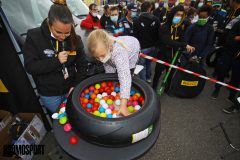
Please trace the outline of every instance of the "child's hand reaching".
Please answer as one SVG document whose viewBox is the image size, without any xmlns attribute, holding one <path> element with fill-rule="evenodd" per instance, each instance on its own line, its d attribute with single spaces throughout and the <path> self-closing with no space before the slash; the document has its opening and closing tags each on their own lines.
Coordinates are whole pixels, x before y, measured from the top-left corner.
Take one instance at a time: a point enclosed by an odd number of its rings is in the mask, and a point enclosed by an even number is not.
<svg viewBox="0 0 240 160">
<path fill-rule="evenodd" d="M 124 116 L 127 116 L 131 114 L 128 110 L 127 105 L 127 99 L 121 99 L 120 110 L 119 108 L 118 115 L 121 114 Z"/>
</svg>

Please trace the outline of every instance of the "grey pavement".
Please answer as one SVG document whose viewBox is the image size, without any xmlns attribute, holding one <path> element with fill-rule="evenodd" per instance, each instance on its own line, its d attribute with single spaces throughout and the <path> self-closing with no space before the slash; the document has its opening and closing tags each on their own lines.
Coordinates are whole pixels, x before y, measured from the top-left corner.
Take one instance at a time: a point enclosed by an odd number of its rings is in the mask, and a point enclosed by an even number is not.
<svg viewBox="0 0 240 160">
<path fill-rule="evenodd" d="M 214 129 L 212 130 L 209 129 L 215 126 L 220 122 L 226 122 L 224 126 L 233 144 L 240 147 L 240 114 L 229 115 L 225 114 L 220 110 L 231 105 L 226 99 L 228 92 L 226 88 L 222 88 L 219 98 L 216 100 L 211 99 L 210 96 L 214 86 L 212 82 L 207 82 L 203 92 L 197 97 L 193 99 L 185 99 L 170 97 L 166 94 L 161 97 L 161 130 L 160 135 L 156 143 L 152 149 L 142 157 L 139 160 L 220 160 L 222 156 L 226 156 L 224 160 L 240 160 L 240 153 L 238 152 L 231 153 L 233 150 L 229 146 L 219 126 Z M 42 143 L 47 145 L 45 151 L 47 155 L 36 157 L 33 159 L 59 159 L 71 159 L 57 147 L 53 134 L 50 131 Z M 208 73 L 211 73 L 212 69 L 208 69 Z"/>
</svg>

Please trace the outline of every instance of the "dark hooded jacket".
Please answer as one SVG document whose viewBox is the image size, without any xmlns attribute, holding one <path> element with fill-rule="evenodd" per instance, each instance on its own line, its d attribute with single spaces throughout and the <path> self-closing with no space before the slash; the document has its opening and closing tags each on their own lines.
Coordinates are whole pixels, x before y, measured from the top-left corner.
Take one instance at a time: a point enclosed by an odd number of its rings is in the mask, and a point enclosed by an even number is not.
<svg viewBox="0 0 240 160">
<path fill-rule="evenodd" d="M 156 42 L 158 39 L 158 31 L 160 26 L 158 18 L 153 15 L 149 13 L 142 13 L 140 16 L 133 21 L 133 33 L 134 37 L 136 37 L 139 41 L 142 49 L 147 48 L 149 48 L 155 46 Z"/>
<path fill-rule="evenodd" d="M 183 20 L 182 18 L 182 22 L 178 24 L 177 25 L 173 25 L 172 22 L 174 15 L 179 11 L 184 11 L 184 10 L 183 6 L 179 5 L 175 7 L 174 7 L 169 14 L 168 18 L 167 16 L 167 21 L 160 27 L 159 32 L 159 40 L 157 43 L 157 44 L 159 48 L 159 53 L 157 54 L 157 58 L 166 60 L 170 61 L 173 56 L 179 47 L 180 48 L 185 48 L 187 44 L 183 41 L 183 37 L 184 29 Z"/>
<path fill-rule="evenodd" d="M 62 65 L 57 58 L 56 45 L 57 40 L 52 37 L 46 19 L 39 28 L 32 29 L 28 31 L 26 41 L 23 47 L 24 57 L 24 64 L 27 72 L 32 75 L 37 87 L 39 94 L 46 96 L 56 96 L 66 94 L 70 88 L 70 87 L 74 87 L 77 83 L 81 82 L 85 77 L 87 72 L 87 62 L 85 58 L 85 55 L 81 38 L 77 35 L 77 45 L 76 49 L 72 50 L 71 36 L 67 37 L 64 43 L 64 47 L 66 51 L 71 51 L 65 64 L 68 71 L 69 75 L 68 79 L 64 79 L 62 71 L 63 66 Z M 58 51 L 63 51 L 63 46 L 62 42 L 59 42 L 59 47 Z"/>
</svg>

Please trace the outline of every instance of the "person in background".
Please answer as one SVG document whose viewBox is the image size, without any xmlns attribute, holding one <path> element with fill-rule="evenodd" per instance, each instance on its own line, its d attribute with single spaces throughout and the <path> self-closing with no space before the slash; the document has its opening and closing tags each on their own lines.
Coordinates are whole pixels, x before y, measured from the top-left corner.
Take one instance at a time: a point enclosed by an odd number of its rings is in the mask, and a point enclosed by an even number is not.
<svg viewBox="0 0 240 160">
<path fill-rule="evenodd" d="M 168 0 L 167 6 L 166 7 L 167 11 L 166 18 L 167 18 L 171 11 L 175 6 L 176 2 L 176 0 Z"/>
<path fill-rule="evenodd" d="M 185 18 L 183 23 L 184 23 L 185 30 L 187 30 L 189 26 L 191 26 L 194 22 L 195 24 L 194 18 L 196 14 L 196 9 L 192 7 L 188 10 L 187 14 L 186 18 Z"/>
<path fill-rule="evenodd" d="M 119 113 L 124 116 L 128 116 L 130 114 L 127 108 L 127 102 L 130 97 L 130 95 L 132 80 L 131 73 L 134 69 L 138 60 L 140 49 L 140 45 L 137 39 L 131 36 L 127 36 L 113 37 L 103 30 L 96 30 L 91 32 L 87 40 L 87 44 L 90 54 L 98 60 L 104 64 L 105 72 L 108 73 L 118 73 L 118 79 L 120 83 L 120 97 L 121 101 Z"/>
<path fill-rule="evenodd" d="M 153 14 L 153 12 L 156 8 L 155 7 L 155 3 L 153 2 L 151 2 L 151 9 L 150 13 Z"/>
<path fill-rule="evenodd" d="M 187 29 L 184 36 L 185 42 L 194 47 L 196 49 L 195 50 L 191 55 L 192 59 L 196 59 L 198 61 L 202 64 L 202 59 L 209 53 L 214 41 L 214 30 L 212 25 L 208 23 L 209 16 L 211 15 L 211 7 L 207 5 L 205 5 L 200 8 L 199 7 L 198 13 L 199 17 L 198 21 Z"/>
<path fill-rule="evenodd" d="M 141 52 L 147 55 L 153 56 L 153 55 L 155 52 L 155 45 L 157 40 L 158 42 L 158 32 L 160 25 L 158 18 L 151 14 L 151 3 L 149 2 L 144 2 L 141 7 L 141 11 L 140 16 L 136 19 L 134 20 L 133 24 L 133 28 L 134 36 L 139 40 L 141 47 Z M 151 61 L 143 58 L 140 58 L 139 60 L 139 64 L 144 66 L 144 68 L 139 74 L 141 79 L 150 83 L 151 81 Z"/>
<path fill-rule="evenodd" d="M 157 17 L 160 23 L 161 24 L 165 22 L 167 13 L 167 10 L 164 6 L 164 0 L 159 0 L 158 3 L 158 7 L 153 11 L 153 15 Z"/>
<path fill-rule="evenodd" d="M 230 11 L 227 15 L 225 20 L 225 24 L 227 24 L 232 20 L 240 15 L 240 0 L 230 0 L 229 4 L 230 2 L 230 7 L 231 7 Z"/>
<path fill-rule="evenodd" d="M 190 4 L 190 8 L 191 7 L 195 8 L 196 4 L 196 0 L 191 0 Z"/>
<path fill-rule="evenodd" d="M 26 71 L 32 75 L 37 87 L 38 92 L 40 96 L 40 100 L 47 109 L 54 113 L 57 109 L 62 101 L 66 99 L 67 95 L 70 93 L 74 86 L 86 78 L 87 74 L 87 65 L 88 63 L 84 51 L 84 47 L 80 36 L 77 36 L 73 27 L 74 23 L 72 15 L 65 2 L 61 0 L 55 0 L 54 4 L 50 8 L 48 14 L 48 18 L 43 21 L 40 27 L 34 29 L 28 30 L 26 40 L 23 46 L 24 55 L 24 64 Z"/>
<path fill-rule="evenodd" d="M 105 5 L 104 8 L 104 13 L 100 19 L 100 23 L 103 29 L 104 28 L 105 29 L 108 24 L 109 24 L 111 20 L 110 19 L 110 10 L 109 5 Z"/>
<path fill-rule="evenodd" d="M 165 23 L 160 27 L 159 34 L 159 40 L 157 43 L 160 52 L 156 55 L 157 58 L 167 62 L 169 63 L 171 62 L 174 55 L 179 48 L 181 48 L 186 49 L 188 53 L 192 53 L 193 52 L 195 48 L 189 45 L 183 41 L 183 34 L 182 36 L 184 29 L 183 23 L 184 17 L 184 7 L 180 5 L 178 5 L 172 9 L 167 19 L 166 23 Z M 155 72 L 152 86 L 154 90 L 156 90 L 158 85 L 158 83 L 162 73 L 165 69 L 165 68 L 162 64 L 156 63 Z"/>
<path fill-rule="evenodd" d="M 117 37 L 123 35 L 124 35 L 124 27 L 122 23 L 119 23 L 118 18 L 119 20 L 119 12 L 118 7 L 111 7 L 110 10 L 110 20 L 111 20 L 109 24 L 107 25 L 105 29 L 109 32 L 113 34 L 113 36 Z"/>
<path fill-rule="evenodd" d="M 197 9 L 201 7 L 205 4 L 204 0 L 197 0 L 195 4 L 195 7 L 193 7 Z"/>
<path fill-rule="evenodd" d="M 206 0 L 206 5 L 211 6 L 212 6 L 213 2 L 213 0 Z"/>
<path fill-rule="evenodd" d="M 118 7 L 119 13 L 119 19 L 120 19 L 124 16 L 125 12 L 125 8 L 124 8 L 126 5 L 126 1 L 121 1 L 117 7 Z"/>
<path fill-rule="evenodd" d="M 193 8 L 189 5 L 191 5 L 191 1 L 189 0 L 185 0 L 183 4 L 185 12 L 187 13 L 190 8 Z"/>
<path fill-rule="evenodd" d="M 185 6 L 184 5 L 185 0 L 179 0 L 178 6 L 179 5 Z M 185 8 L 184 7 L 184 9 L 185 9 Z"/>
<path fill-rule="evenodd" d="M 80 25 L 80 26 L 85 28 L 88 29 L 100 29 L 102 28 L 100 22 L 99 18 L 97 17 L 98 13 L 97 5 L 93 3 L 91 5 L 90 3 L 89 10 L 89 15 L 83 20 L 82 21 Z"/>
<path fill-rule="evenodd" d="M 128 5 L 127 8 L 127 13 L 125 17 L 123 17 L 120 21 L 119 19 L 119 23 L 123 24 L 124 30 L 124 35 L 128 35 L 131 36 L 133 35 L 133 22 L 134 18 L 136 18 L 138 13 L 137 12 L 137 5 L 136 5 L 133 3 L 132 3 Z"/>
</svg>

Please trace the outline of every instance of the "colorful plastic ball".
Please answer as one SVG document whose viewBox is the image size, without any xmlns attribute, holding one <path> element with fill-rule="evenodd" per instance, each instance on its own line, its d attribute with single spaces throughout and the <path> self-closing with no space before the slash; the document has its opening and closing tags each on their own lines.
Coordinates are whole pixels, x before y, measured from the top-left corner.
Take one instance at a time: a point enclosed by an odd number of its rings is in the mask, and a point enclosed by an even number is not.
<svg viewBox="0 0 240 160">
<path fill-rule="evenodd" d="M 112 114 L 112 118 L 118 118 L 117 114 L 115 113 L 116 114 Z"/>
<path fill-rule="evenodd" d="M 101 99 L 105 100 L 105 102 L 109 99 L 108 96 L 105 96 Z"/>
<path fill-rule="evenodd" d="M 104 90 L 105 92 L 110 89 L 109 87 L 105 87 Z"/>
<path fill-rule="evenodd" d="M 138 105 L 138 101 L 135 101 L 131 104 L 134 106 Z"/>
<path fill-rule="evenodd" d="M 83 103 L 88 103 L 88 99 L 87 98 L 83 98 Z"/>
<path fill-rule="evenodd" d="M 127 107 L 129 112 L 132 113 L 134 112 L 134 107 L 133 106 L 129 106 Z"/>
<path fill-rule="evenodd" d="M 65 116 L 59 119 L 59 123 L 63 125 L 64 124 L 67 122 L 67 117 Z"/>
<path fill-rule="evenodd" d="M 115 96 L 111 95 L 110 94 L 109 99 L 110 99 L 114 101 L 116 99 Z"/>
<path fill-rule="evenodd" d="M 105 112 L 105 108 L 101 107 L 98 109 L 100 113 L 104 113 Z"/>
<path fill-rule="evenodd" d="M 121 91 L 120 90 L 120 87 L 115 87 L 114 91 L 117 92 Z"/>
<path fill-rule="evenodd" d="M 93 112 L 97 110 L 99 110 L 97 109 L 99 108 L 94 106 L 92 109 Z"/>
<path fill-rule="evenodd" d="M 109 99 L 107 101 L 108 106 L 109 105 L 113 104 L 113 100 Z"/>
<path fill-rule="evenodd" d="M 93 115 L 94 114 L 96 116 L 100 116 L 100 112 L 98 111 L 94 111 Z"/>
<path fill-rule="evenodd" d="M 127 104 L 127 106 L 131 106 L 132 105 L 132 101 L 128 101 Z"/>
<path fill-rule="evenodd" d="M 80 96 L 83 97 L 85 97 L 83 96 L 85 95 L 83 91 Z"/>
<path fill-rule="evenodd" d="M 101 85 L 99 84 L 95 84 L 95 89 L 100 89 Z"/>
<path fill-rule="evenodd" d="M 135 91 L 133 90 L 131 90 L 130 94 L 131 96 L 135 94 Z"/>
<path fill-rule="evenodd" d="M 134 94 L 138 97 L 140 97 L 142 95 L 139 93 Z"/>
<path fill-rule="evenodd" d="M 92 100 L 91 98 L 88 103 L 93 104 L 94 102 L 93 98 Z"/>
<path fill-rule="evenodd" d="M 82 104 L 81 104 L 83 108 L 86 108 L 86 105 L 88 104 L 84 103 Z"/>
<path fill-rule="evenodd" d="M 113 82 L 108 82 L 107 85 L 109 87 L 113 86 Z"/>
<path fill-rule="evenodd" d="M 102 105 L 106 103 L 107 102 L 103 99 L 101 99 L 99 103 Z"/>
<path fill-rule="evenodd" d="M 107 114 L 107 118 L 112 118 L 112 114 Z"/>
<path fill-rule="evenodd" d="M 93 92 L 95 88 L 93 87 L 95 86 L 91 86 L 90 85 L 89 90 Z"/>
<path fill-rule="evenodd" d="M 117 110 L 113 110 L 112 113 L 113 114 L 118 114 L 118 111 Z"/>
<path fill-rule="evenodd" d="M 106 91 L 108 95 L 110 95 L 112 91 L 111 89 L 107 89 Z"/>
<path fill-rule="evenodd" d="M 90 93 L 89 92 L 89 89 L 85 89 L 84 92 L 86 94 Z"/>
<path fill-rule="evenodd" d="M 135 107 L 134 105 L 134 109 L 138 111 L 139 109 L 140 111 L 141 107 L 140 105 L 136 105 Z"/>
<path fill-rule="evenodd" d="M 137 101 L 138 100 L 138 96 L 137 95 L 133 95 L 135 96 L 132 96 L 133 101 Z"/>
<path fill-rule="evenodd" d="M 94 95 L 95 93 L 97 95 L 99 92 L 99 90 L 95 89 L 94 91 Z"/>
<path fill-rule="evenodd" d="M 87 108 L 92 108 L 92 104 L 88 103 L 87 106 Z"/>
<path fill-rule="evenodd" d="M 91 111 L 92 113 L 92 109 L 90 108 L 86 108 L 86 111 L 90 113 Z"/>
<path fill-rule="evenodd" d="M 115 109 L 114 105 L 109 105 L 108 107 L 109 109 L 114 110 Z"/>
<path fill-rule="evenodd" d="M 101 99 L 102 97 L 102 95 L 101 94 L 97 94 L 97 98 Z"/>
<path fill-rule="evenodd" d="M 66 103 L 61 103 L 59 107 L 61 108 L 66 107 Z"/>
<path fill-rule="evenodd" d="M 118 100 L 115 100 L 115 103 L 118 107 L 121 103 L 121 102 L 118 98 Z"/>
<path fill-rule="evenodd" d="M 102 95 L 102 97 L 108 96 L 109 95 L 105 92 L 103 92 Z"/>
<path fill-rule="evenodd" d="M 87 94 L 89 94 L 90 97 L 94 92 L 91 91 Z"/>
<path fill-rule="evenodd" d="M 98 108 L 100 105 L 98 102 L 95 102 L 94 101 L 93 106 Z"/>
<path fill-rule="evenodd" d="M 111 94 L 112 96 L 116 96 L 117 95 L 116 92 L 112 92 Z"/>
<path fill-rule="evenodd" d="M 109 108 L 108 107 L 108 103 L 107 105 L 106 103 L 101 106 L 105 109 Z"/>
<path fill-rule="evenodd" d="M 100 100 L 99 98 L 95 98 L 94 101 L 94 102 L 98 102 L 99 104 Z"/>
<path fill-rule="evenodd" d="M 60 115 L 58 113 L 54 113 L 53 115 L 52 113 L 52 118 L 54 119 L 58 119 L 58 115 Z"/>
<path fill-rule="evenodd" d="M 63 113 L 66 111 L 66 107 L 62 107 L 61 109 L 60 107 L 60 112 L 64 112 Z"/>
<path fill-rule="evenodd" d="M 100 117 L 105 118 L 107 117 L 106 113 L 102 113 L 101 112 Z"/>
<path fill-rule="evenodd" d="M 104 89 L 107 85 L 107 83 L 106 82 L 102 82 L 101 85 Z"/>
<path fill-rule="evenodd" d="M 142 96 L 140 96 L 139 99 L 140 102 L 144 100 L 144 97 Z"/>
<path fill-rule="evenodd" d="M 66 113 L 59 112 L 58 117 L 58 119 L 60 119 L 66 116 Z"/>
<path fill-rule="evenodd" d="M 78 142 L 78 138 L 75 136 L 71 136 L 69 140 L 69 143 L 73 145 L 77 144 Z"/>
<path fill-rule="evenodd" d="M 67 132 L 71 131 L 72 127 L 71 127 L 70 123 L 68 123 L 64 125 L 64 131 Z"/>
<path fill-rule="evenodd" d="M 96 94 L 93 93 L 90 97 L 91 99 L 95 99 L 96 98 Z"/>
<path fill-rule="evenodd" d="M 102 89 L 101 87 L 99 90 L 99 93 L 103 93 L 104 91 L 103 87 Z"/>
<path fill-rule="evenodd" d="M 89 94 L 85 94 L 84 98 L 85 98 L 89 99 L 90 97 L 90 95 Z"/>
<path fill-rule="evenodd" d="M 105 110 L 105 112 L 107 115 L 112 113 L 112 110 L 108 108 L 108 109 Z"/>
</svg>

